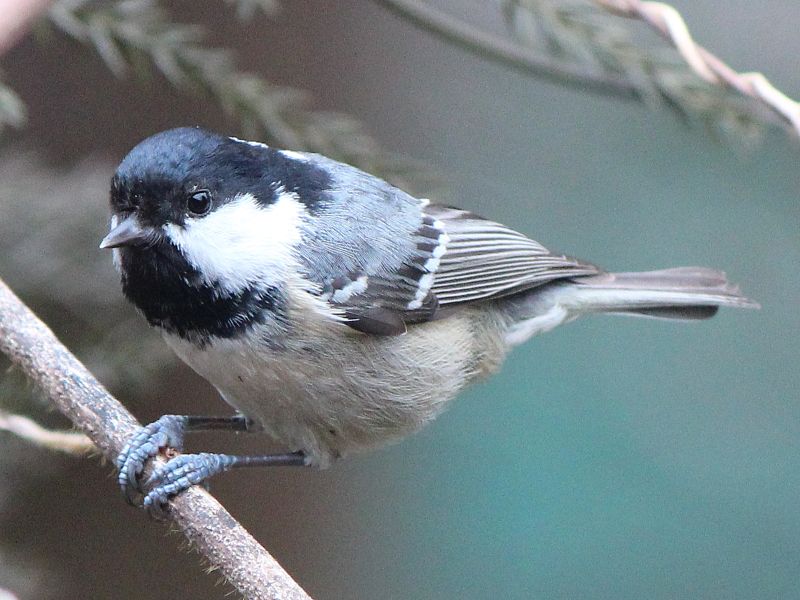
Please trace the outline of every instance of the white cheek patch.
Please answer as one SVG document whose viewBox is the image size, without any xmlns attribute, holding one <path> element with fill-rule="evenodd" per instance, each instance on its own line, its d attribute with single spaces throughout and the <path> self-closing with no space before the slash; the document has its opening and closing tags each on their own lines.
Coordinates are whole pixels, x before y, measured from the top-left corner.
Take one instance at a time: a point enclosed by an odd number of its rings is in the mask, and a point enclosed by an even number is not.
<svg viewBox="0 0 800 600">
<path fill-rule="evenodd" d="M 182 252 L 191 265 L 200 273 L 206 283 L 219 285 L 226 293 L 235 294 L 255 284 L 275 285 L 282 282 L 293 267 L 293 250 L 300 240 L 300 223 L 305 210 L 295 194 L 283 192 L 272 205 L 261 206 L 252 194 L 242 194 L 203 218 L 188 218 L 183 228 L 172 223 L 164 227 L 165 233 Z"/>
</svg>

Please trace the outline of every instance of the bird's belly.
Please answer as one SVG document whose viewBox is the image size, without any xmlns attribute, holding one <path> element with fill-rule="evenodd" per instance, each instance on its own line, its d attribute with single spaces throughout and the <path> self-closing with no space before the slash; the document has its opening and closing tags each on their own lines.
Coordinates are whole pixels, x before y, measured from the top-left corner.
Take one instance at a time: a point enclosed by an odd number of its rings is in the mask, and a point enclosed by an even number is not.
<svg viewBox="0 0 800 600">
<path fill-rule="evenodd" d="M 290 450 L 304 450 L 320 467 L 351 451 L 377 446 L 416 430 L 440 413 L 446 402 L 478 374 L 494 367 L 502 356 L 501 350 L 489 360 L 485 355 L 486 339 L 476 344 L 474 322 L 453 323 L 449 318 L 446 329 L 441 322 L 429 323 L 423 328 L 410 328 L 406 335 L 391 337 L 376 337 L 359 334 L 348 329 L 333 336 L 290 338 L 279 346 L 255 342 L 256 336 L 217 340 L 202 348 L 174 337 L 167 338 L 168 343 L 182 359 L 217 388 L 226 401 L 258 424 Z"/>
</svg>

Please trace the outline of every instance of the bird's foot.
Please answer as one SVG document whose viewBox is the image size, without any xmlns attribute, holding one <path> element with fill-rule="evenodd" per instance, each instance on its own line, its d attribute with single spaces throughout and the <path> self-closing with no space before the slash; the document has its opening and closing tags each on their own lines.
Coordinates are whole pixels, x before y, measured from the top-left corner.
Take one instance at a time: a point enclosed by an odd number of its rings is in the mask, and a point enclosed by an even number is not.
<svg viewBox="0 0 800 600">
<path fill-rule="evenodd" d="M 138 433 L 131 438 L 116 460 L 116 465 L 119 471 L 118 482 L 124 496 L 130 504 L 134 504 L 134 499 L 137 494 L 142 493 L 140 478 L 147 461 L 158 454 L 163 448 L 173 448 L 179 451 L 183 449 L 183 440 L 187 425 L 187 417 L 175 415 L 164 415 L 156 421 L 140 429 Z"/>
<path fill-rule="evenodd" d="M 236 465 L 237 457 L 224 454 L 202 453 L 196 454 L 184 454 L 171 459 L 166 463 L 156 468 L 145 482 L 144 487 L 149 490 L 144 497 L 143 505 L 150 515 L 158 519 L 163 519 L 169 498 L 182 492 L 194 485 L 205 482 L 209 477 L 227 470 Z"/>
</svg>

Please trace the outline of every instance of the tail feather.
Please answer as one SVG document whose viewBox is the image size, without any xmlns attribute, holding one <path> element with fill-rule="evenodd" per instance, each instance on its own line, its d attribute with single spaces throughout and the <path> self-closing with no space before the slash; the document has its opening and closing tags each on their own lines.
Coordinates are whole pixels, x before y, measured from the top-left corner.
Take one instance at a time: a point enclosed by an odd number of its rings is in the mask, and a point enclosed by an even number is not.
<svg viewBox="0 0 800 600">
<path fill-rule="evenodd" d="M 573 308 L 583 312 L 606 312 L 658 318 L 692 320 L 711 318 L 721 305 L 745 308 L 759 308 L 759 304 L 742 295 L 738 287 L 729 283 L 723 272 L 703 267 L 680 267 L 671 269 L 643 272 L 607 273 L 574 279 Z"/>
</svg>

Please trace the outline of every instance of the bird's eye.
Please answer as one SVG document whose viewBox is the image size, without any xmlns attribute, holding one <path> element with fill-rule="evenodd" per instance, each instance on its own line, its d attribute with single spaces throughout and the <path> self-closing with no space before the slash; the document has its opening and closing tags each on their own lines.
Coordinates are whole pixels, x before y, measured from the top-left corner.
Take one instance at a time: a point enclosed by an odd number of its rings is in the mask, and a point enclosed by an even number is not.
<svg viewBox="0 0 800 600">
<path fill-rule="evenodd" d="M 190 212 L 195 215 L 203 215 L 210 211 L 212 200 L 211 193 L 207 190 L 199 190 L 188 196 L 187 203 L 187 207 Z"/>
</svg>

